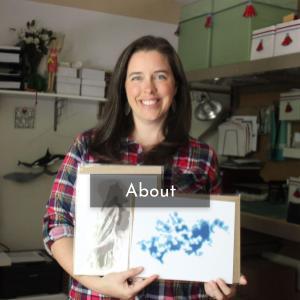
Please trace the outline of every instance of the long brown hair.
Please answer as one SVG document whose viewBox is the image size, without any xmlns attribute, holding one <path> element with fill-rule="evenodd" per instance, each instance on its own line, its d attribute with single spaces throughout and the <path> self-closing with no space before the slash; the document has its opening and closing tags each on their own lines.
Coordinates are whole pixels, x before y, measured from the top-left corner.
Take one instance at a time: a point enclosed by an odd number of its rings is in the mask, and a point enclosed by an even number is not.
<svg viewBox="0 0 300 300">
<path fill-rule="evenodd" d="M 132 113 L 125 115 L 125 108 L 127 104 L 125 85 L 128 63 L 131 57 L 135 52 L 142 51 L 150 51 L 154 50 L 167 57 L 170 66 L 174 76 L 177 89 L 174 99 L 175 103 L 171 106 L 175 108 L 169 110 L 168 115 L 163 125 L 163 133 L 165 137 L 164 141 L 149 151 L 144 156 L 144 164 L 165 164 L 176 151 L 179 146 L 185 144 L 188 140 L 191 121 L 191 101 L 187 82 L 180 59 L 171 44 L 165 39 L 148 35 L 137 39 L 127 46 L 120 56 L 115 66 L 108 90 L 108 101 L 105 105 L 102 119 L 94 132 L 92 140 L 89 147 L 90 152 L 101 161 L 114 162 L 120 162 L 121 158 L 121 140 L 132 133 L 134 125 Z"/>
</svg>

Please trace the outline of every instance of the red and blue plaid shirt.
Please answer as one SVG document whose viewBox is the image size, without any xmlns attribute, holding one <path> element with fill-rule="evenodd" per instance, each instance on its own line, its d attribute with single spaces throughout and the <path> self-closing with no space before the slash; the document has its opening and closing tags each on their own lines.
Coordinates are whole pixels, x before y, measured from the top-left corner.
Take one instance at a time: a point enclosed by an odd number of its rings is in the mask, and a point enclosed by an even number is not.
<svg viewBox="0 0 300 300">
<path fill-rule="evenodd" d="M 49 253 L 51 253 L 51 245 L 57 240 L 64 237 L 73 237 L 75 221 L 75 186 L 77 170 L 80 163 L 95 163 L 95 159 L 88 151 L 88 145 L 91 139 L 91 131 L 87 131 L 78 137 L 64 159 L 55 179 L 49 200 L 46 207 L 46 213 L 44 217 L 44 222 L 43 233 L 45 246 Z M 189 144 L 183 147 L 179 148 L 173 157 L 172 162 L 166 166 L 164 174 L 164 185 L 167 189 L 172 183 L 178 191 L 188 193 L 220 193 L 221 189 L 217 158 L 213 149 L 209 146 L 194 139 L 190 138 Z M 193 300 L 206 299 L 203 283 L 185 283 L 174 281 L 167 281 L 159 280 L 146 287 L 135 299 L 156 299 L 160 300 L 187 299 Z M 135 165 L 143 163 L 142 158 L 142 146 L 127 138 L 122 141 L 122 162 L 125 164 Z M 75 280 L 71 278 L 71 282 L 69 294 L 69 299 L 84 300 L 113 299 L 96 293 L 86 288 Z M 183 174 L 188 176 L 179 176 Z"/>
</svg>

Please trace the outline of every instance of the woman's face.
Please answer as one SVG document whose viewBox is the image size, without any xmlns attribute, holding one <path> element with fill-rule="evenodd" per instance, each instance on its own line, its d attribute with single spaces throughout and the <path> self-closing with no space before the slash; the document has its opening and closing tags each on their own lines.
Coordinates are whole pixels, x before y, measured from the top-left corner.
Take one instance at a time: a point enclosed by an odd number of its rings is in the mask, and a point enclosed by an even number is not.
<svg viewBox="0 0 300 300">
<path fill-rule="evenodd" d="M 151 51 L 139 51 L 133 54 L 129 61 L 127 71 L 125 86 L 128 102 L 132 110 L 134 122 L 137 124 L 137 122 L 150 123 L 155 123 L 162 125 L 166 117 L 176 93 L 176 86 L 173 73 L 166 57 L 157 51 L 153 50 Z"/>
</svg>

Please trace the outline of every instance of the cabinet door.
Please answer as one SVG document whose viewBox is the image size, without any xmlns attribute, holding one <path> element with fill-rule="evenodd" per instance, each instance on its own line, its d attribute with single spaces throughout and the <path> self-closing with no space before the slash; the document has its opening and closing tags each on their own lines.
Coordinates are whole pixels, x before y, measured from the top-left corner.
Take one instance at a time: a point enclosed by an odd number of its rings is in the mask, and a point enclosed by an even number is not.
<svg viewBox="0 0 300 300">
<path fill-rule="evenodd" d="M 210 66 L 210 52 L 211 32 L 211 28 L 205 28 L 205 17 L 198 17 L 196 18 L 182 22 L 180 26 L 179 48 L 178 49 L 179 55 L 181 59 L 185 70 L 188 71 L 196 69 L 207 68 Z"/>
</svg>

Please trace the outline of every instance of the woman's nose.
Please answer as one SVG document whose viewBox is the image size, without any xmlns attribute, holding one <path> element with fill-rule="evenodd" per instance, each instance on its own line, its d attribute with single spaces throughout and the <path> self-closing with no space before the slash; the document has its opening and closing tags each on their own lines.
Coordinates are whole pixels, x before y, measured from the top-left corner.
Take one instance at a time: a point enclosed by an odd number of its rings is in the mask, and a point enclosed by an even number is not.
<svg viewBox="0 0 300 300">
<path fill-rule="evenodd" d="M 156 91 L 156 87 L 154 82 L 153 79 L 145 79 L 144 81 L 143 88 L 144 92 L 151 93 L 155 92 Z"/>
</svg>

